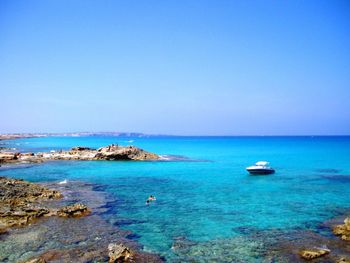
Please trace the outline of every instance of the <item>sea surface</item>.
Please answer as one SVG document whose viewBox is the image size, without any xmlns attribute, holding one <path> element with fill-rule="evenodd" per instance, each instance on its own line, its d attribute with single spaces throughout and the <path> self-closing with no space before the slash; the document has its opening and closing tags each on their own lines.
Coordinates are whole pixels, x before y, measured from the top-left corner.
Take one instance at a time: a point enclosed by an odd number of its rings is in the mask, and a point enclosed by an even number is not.
<svg viewBox="0 0 350 263">
<path fill-rule="evenodd" d="M 195 261 L 202 262 L 212 261 L 225 254 L 226 261 L 241 262 L 260 262 L 267 257 L 264 243 L 267 237 L 273 240 L 273 233 L 287 233 L 297 230 L 313 231 L 327 235 L 327 231 L 320 227 L 323 222 L 341 214 L 350 209 L 350 137 L 169 137 L 117 137 L 93 136 L 91 137 L 54 137 L 36 138 L 1 141 L 0 146 L 15 148 L 20 151 L 30 151 L 34 152 L 67 149 L 76 146 L 101 147 L 109 144 L 134 145 L 155 153 L 165 156 L 168 161 L 55 161 L 39 164 L 0 168 L 0 176 L 8 176 L 36 182 L 81 181 L 103 186 L 102 190 L 115 197 L 115 202 L 110 203 L 108 212 L 102 214 L 106 221 L 119 227 L 133 232 L 131 238 L 142 244 L 145 251 L 158 253 L 171 262 Z M 264 176 L 250 176 L 244 168 L 262 160 L 269 161 L 276 170 L 276 174 Z M 156 195 L 156 201 L 147 206 L 145 202 L 149 195 Z M 266 233 L 266 237 L 252 238 L 255 233 Z"/>
</svg>

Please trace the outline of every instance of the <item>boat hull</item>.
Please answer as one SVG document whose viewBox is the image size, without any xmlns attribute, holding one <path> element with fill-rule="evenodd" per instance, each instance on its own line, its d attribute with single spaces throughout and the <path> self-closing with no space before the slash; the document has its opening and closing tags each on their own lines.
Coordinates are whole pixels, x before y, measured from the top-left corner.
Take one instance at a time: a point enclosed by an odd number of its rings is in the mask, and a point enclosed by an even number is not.
<svg viewBox="0 0 350 263">
<path fill-rule="evenodd" d="M 247 169 L 248 172 L 253 175 L 264 175 L 271 174 L 275 173 L 275 170 L 273 169 Z"/>
</svg>

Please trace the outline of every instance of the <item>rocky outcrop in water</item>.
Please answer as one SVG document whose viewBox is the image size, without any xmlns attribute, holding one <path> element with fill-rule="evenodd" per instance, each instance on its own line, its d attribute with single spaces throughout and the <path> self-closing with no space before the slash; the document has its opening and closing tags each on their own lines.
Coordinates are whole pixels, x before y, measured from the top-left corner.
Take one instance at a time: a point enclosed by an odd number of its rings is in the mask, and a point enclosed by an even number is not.
<svg viewBox="0 0 350 263">
<path fill-rule="evenodd" d="M 10 163 L 41 162 L 49 160 L 109 160 L 113 161 L 120 160 L 135 160 L 139 161 L 146 160 L 156 160 L 160 158 L 157 154 L 145 151 L 144 150 L 134 146 L 120 146 L 112 144 L 108 146 L 97 149 L 93 149 L 86 147 L 75 147 L 70 150 L 66 151 L 55 151 L 39 153 L 29 153 L 7 152 L 0 152 L 0 163 Z"/>
<path fill-rule="evenodd" d="M 79 203 L 71 205 L 67 206 L 66 206 L 62 208 L 57 211 L 57 215 L 61 217 L 81 217 L 86 215 L 90 213 L 91 211 L 86 205 Z"/>
<path fill-rule="evenodd" d="M 328 249 L 312 249 L 308 250 L 304 250 L 300 251 L 300 255 L 303 259 L 310 260 L 321 257 L 330 253 L 330 250 Z"/>
<path fill-rule="evenodd" d="M 39 218 L 57 215 L 63 217 L 80 217 L 88 214 L 90 211 L 84 204 L 77 204 L 64 207 L 60 209 L 55 209 L 46 207 L 44 201 L 54 200 L 62 198 L 62 194 L 55 190 L 51 190 L 36 184 L 28 182 L 22 180 L 12 179 L 4 177 L 0 177 L 0 234 L 6 232 L 6 228 L 16 226 L 21 226 L 26 225 Z"/>
<path fill-rule="evenodd" d="M 5 216 L 11 215 L 10 213 L 27 215 L 26 207 L 33 209 L 45 209 L 49 212 L 39 217 L 46 217 L 45 220 L 39 220 L 34 224 L 29 223 L 26 227 L 18 227 L 12 228 L 6 227 L 0 223 L 0 262 L 42 263 L 47 262 L 109 262 L 109 253 L 113 252 L 116 262 L 150 262 L 155 263 L 164 261 L 157 255 L 141 251 L 142 247 L 135 241 L 127 238 L 132 232 L 120 229 L 106 221 L 100 216 L 108 210 L 107 203 L 114 201 L 108 194 L 98 190 L 94 190 L 95 185 L 82 182 L 70 181 L 63 184 L 56 182 L 43 184 L 44 186 L 10 178 L 0 177 L 0 189 L 1 199 L 0 206 L 1 216 L 5 212 L 11 212 Z M 109 244 L 115 244 L 119 246 L 112 246 L 113 250 L 108 250 Z M 91 210 L 95 211 L 88 216 L 80 217 L 88 214 Z M 8 204 L 15 204 L 10 208 Z M 65 198 L 61 198 L 61 192 Z M 123 261 L 123 257 L 129 260 Z M 72 205 L 67 204 L 77 203 Z"/>
<path fill-rule="evenodd" d="M 133 257 L 133 253 L 132 252 L 129 248 L 122 244 L 121 244 L 112 243 L 108 245 L 108 249 L 109 253 L 108 252 L 109 258 L 109 263 L 125 262 L 129 262 L 131 261 Z"/>
<path fill-rule="evenodd" d="M 333 229 L 333 233 L 336 235 L 341 236 L 341 239 L 346 241 L 350 241 L 350 218 L 348 217 L 344 220 L 344 224 L 336 225 Z"/>
<path fill-rule="evenodd" d="M 108 245 L 108 248 L 104 247 L 93 246 L 87 249 L 80 248 L 76 248 L 60 250 L 49 250 L 39 256 L 33 257 L 23 263 L 37 263 L 60 262 L 98 262 L 121 263 L 159 263 L 164 262 L 160 257 L 154 254 L 143 252 L 138 251 L 138 249 L 132 249 L 125 245 L 121 243 L 112 243 Z"/>
</svg>

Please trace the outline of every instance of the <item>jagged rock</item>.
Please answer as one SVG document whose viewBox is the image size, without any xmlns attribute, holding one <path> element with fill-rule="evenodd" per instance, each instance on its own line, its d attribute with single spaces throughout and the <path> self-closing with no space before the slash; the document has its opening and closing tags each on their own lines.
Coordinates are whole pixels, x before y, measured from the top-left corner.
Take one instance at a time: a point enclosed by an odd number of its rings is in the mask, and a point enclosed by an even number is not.
<svg viewBox="0 0 350 263">
<path fill-rule="evenodd" d="M 100 148 L 97 151 L 99 152 L 95 155 L 95 159 L 100 160 L 154 160 L 159 159 L 159 156 L 155 154 L 148 152 L 134 146 L 123 147 L 112 145 L 109 146 Z"/>
<path fill-rule="evenodd" d="M 5 227 L 1 227 L 0 225 L 0 235 L 5 234 L 7 233 L 7 229 Z"/>
<path fill-rule="evenodd" d="M 45 260 L 40 257 L 38 258 L 33 258 L 25 262 L 26 263 L 47 263 Z"/>
<path fill-rule="evenodd" d="M 7 163 L 30 162 L 40 162 L 48 160 L 115 160 L 139 160 L 137 161 L 146 160 L 156 160 L 160 158 L 158 155 L 145 151 L 144 150 L 134 146 L 126 146 L 128 147 L 113 145 L 113 144 L 108 146 L 97 149 L 93 149 L 86 147 L 75 147 L 68 151 L 55 151 L 40 153 L 22 153 L 4 152 L 0 152 L 0 163 Z"/>
<path fill-rule="evenodd" d="M 88 147 L 83 147 L 77 146 L 79 147 L 74 147 L 70 150 L 73 151 L 81 151 L 94 150 Z"/>
<path fill-rule="evenodd" d="M 27 153 L 21 153 L 20 156 L 22 157 L 26 157 L 29 156 L 27 157 L 34 156 L 34 153 L 33 152 L 29 152 Z"/>
<path fill-rule="evenodd" d="M 61 217 L 81 217 L 86 215 L 90 213 L 91 211 L 87 206 L 83 204 L 78 203 L 76 204 L 70 205 L 62 208 L 58 210 L 57 215 Z"/>
<path fill-rule="evenodd" d="M 333 232 L 336 236 L 337 235 L 341 236 L 341 239 L 346 241 L 350 241 L 350 218 L 348 217 L 344 219 L 344 224 L 338 225 L 337 225 L 333 228 Z"/>
<path fill-rule="evenodd" d="M 129 248 L 122 244 L 121 244 L 112 243 L 108 245 L 109 257 L 109 261 L 110 263 L 123 262 L 129 262 L 131 259 L 132 261 L 133 253 Z"/>
<path fill-rule="evenodd" d="M 6 231 L 6 227 L 20 226 L 28 224 L 38 218 L 51 215 L 50 209 L 43 207 L 37 203 L 40 200 L 45 200 L 58 199 L 62 197 L 61 193 L 55 190 L 50 190 L 39 185 L 27 182 L 22 180 L 12 179 L 4 177 L 0 177 L 0 229 L 4 229 L 1 231 Z"/>
<path fill-rule="evenodd" d="M 92 211 L 87 206 L 79 203 L 61 208 L 60 210 L 51 209 L 44 207 L 40 204 L 38 202 L 42 200 L 50 200 L 62 198 L 62 194 L 55 190 L 50 190 L 39 185 L 20 180 L 0 177 L 0 233 L 4 233 L 8 227 L 27 225 L 38 218 L 57 215 L 63 217 L 80 217 L 88 214 Z"/>
<path fill-rule="evenodd" d="M 0 203 L 7 204 L 12 204 L 25 203 L 32 202 L 38 199 L 57 199 L 62 197 L 61 193 L 55 190 L 51 190 L 43 187 L 37 184 L 30 183 L 22 180 L 6 178 L 7 177 L 0 177 Z"/>
<path fill-rule="evenodd" d="M 299 253 L 302 258 L 307 260 L 311 260 L 316 258 L 324 256 L 330 253 L 330 250 L 326 249 L 312 249 L 310 250 L 303 250 Z"/>
<path fill-rule="evenodd" d="M 335 262 L 337 263 L 350 263 L 350 259 L 342 257 L 341 259 L 340 257 L 340 259 Z"/>
<path fill-rule="evenodd" d="M 9 227 L 26 225 L 33 221 L 33 220 L 49 214 L 51 210 L 44 208 L 31 207 L 29 208 L 23 207 L 19 207 L 14 209 L 8 210 L 3 211 L 5 210 L 0 211 L 0 224 Z"/>
<path fill-rule="evenodd" d="M 19 153 L 11 152 L 0 152 L 0 163 L 14 162 L 14 161 L 18 160 Z"/>
<path fill-rule="evenodd" d="M 7 227 L 27 225 L 34 220 L 44 216 L 49 216 L 53 214 L 50 209 L 43 207 L 37 203 L 40 200 L 47 200 L 58 199 L 62 197 L 61 193 L 55 190 L 51 190 L 36 184 L 30 183 L 22 180 L 12 179 L 4 177 L 0 177 L 0 226 L 1 232 L 5 232 Z"/>
</svg>

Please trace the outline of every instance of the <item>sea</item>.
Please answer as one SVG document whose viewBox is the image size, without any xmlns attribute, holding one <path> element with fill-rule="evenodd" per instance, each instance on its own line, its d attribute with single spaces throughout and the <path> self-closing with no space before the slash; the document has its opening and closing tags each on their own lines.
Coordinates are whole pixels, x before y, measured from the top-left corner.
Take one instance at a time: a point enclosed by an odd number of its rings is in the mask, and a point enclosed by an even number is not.
<svg viewBox="0 0 350 263">
<path fill-rule="evenodd" d="M 164 157 L 159 161 L 52 161 L 39 164 L 5 166 L 0 168 L 0 176 L 20 178 L 33 182 L 43 182 L 80 181 L 92 183 L 113 197 L 115 201 L 108 204 L 108 211 L 101 215 L 107 222 L 134 233 L 129 237 L 141 244 L 143 250 L 161 255 L 168 262 L 264 262 L 279 262 L 273 260 L 279 249 L 273 251 L 274 255 L 270 255 L 267 248 L 278 237 L 288 237 L 290 233 L 307 231 L 326 236 L 331 234 L 323 225 L 324 222 L 348 212 L 350 207 L 350 136 L 316 136 L 280 137 L 266 136 L 208 137 L 164 136 L 136 136 L 132 137 L 104 136 L 55 137 L 29 138 L 2 141 L 0 146 L 12 148 L 22 152 L 38 152 L 67 149 L 77 146 L 97 148 L 111 144 L 125 145 L 133 145 L 158 154 Z M 275 174 L 260 176 L 249 175 L 245 168 L 259 161 L 267 161 L 276 170 Z M 149 195 L 154 195 L 157 200 L 146 206 L 145 202 Z"/>
</svg>

